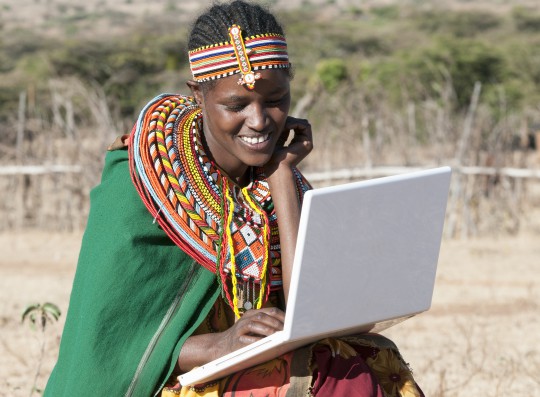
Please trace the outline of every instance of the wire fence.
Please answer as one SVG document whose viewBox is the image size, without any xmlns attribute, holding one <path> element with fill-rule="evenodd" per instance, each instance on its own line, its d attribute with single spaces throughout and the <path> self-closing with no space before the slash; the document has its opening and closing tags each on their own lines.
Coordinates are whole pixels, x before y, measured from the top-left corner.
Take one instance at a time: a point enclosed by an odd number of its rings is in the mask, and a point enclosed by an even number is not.
<svg viewBox="0 0 540 397">
<path fill-rule="evenodd" d="M 309 92 L 299 100 L 293 115 L 311 120 L 314 129 L 315 149 L 302 164 L 302 170 L 315 187 L 403 173 L 447 164 L 454 170 L 449 197 L 445 233 L 448 238 L 476 236 L 493 233 L 519 233 L 530 206 L 539 204 L 540 153 L 531 142 L 540 141 L 540 133 L 528 129 L 531 120 L 540 120 L 540 111 L 534 109 L 526 113 L 510 113 L 497 120 L 480 101 L 481 83 L 476 83 L 468 110 L 460 114 L 450 107 L 451 95 L 442 90 L 441 98 L 428 99 L 422 103 L 408 103 L 401 109 L 391 108 L 383 97 L 370 98 L 371 93 L 346 89 L 333 95 L 322 92 Z M 101 87 L 70 79 L 50 80 L 50 101 L 31 99 L 23 91 L 19 98 L 19 108 L 14 119 L 0 127 L 0 232 L 25 229 L 60 231 L 75 231 L 84 228 L 89 210 L 89 196 L 91 189 L 99 183 L 105 149 L 117 136 L 129 131 L 131 127 L 117 117 Z M 400 166 L 382 166 L 385 164 L 400 164 Z"/>
<path fill-rule="evenodd" d="M 0 166 L 0 189 L 4 192 L 0 201 L 0 231 L 28 229 L 41 229 L 55 231 L 76 231 L 84 228 L 89 209 L 90 178 L 84 176 L 85 168 L 80 165 L 35 165 L 31 166 Z M 444 235 L 449 238 L 460 236 L 468 237 L 482 234 L 486 232 L 517 233 L 529 206 L 540 200 L 536 195 L 536 189 L 528 190 L 531 185 L 540 186 L 540 169 L 477 167 L 454 166 L 447 210 L 447 218 Z M 321 172 L 307 172 L 304 176 L 316 187 L 326 186 L 406 173 L 433 167 L 429 165 L 423 167 L 380 167 L 343 169 Z"/>
</svg>

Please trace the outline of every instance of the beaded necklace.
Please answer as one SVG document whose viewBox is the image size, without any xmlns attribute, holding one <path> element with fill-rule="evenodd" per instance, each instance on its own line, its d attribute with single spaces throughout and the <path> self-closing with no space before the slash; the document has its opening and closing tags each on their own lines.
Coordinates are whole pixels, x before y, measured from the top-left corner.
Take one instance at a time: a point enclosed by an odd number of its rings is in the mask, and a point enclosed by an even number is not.
<svg viewBox="0 0 540 397">
<path fill-rule="evenodd" d="M 130 162 L 132 179 L 144 203 L 157 222 L 176 244 L 205 268 L 216 273 L 223 295 L 237 316 L 244 310 L 261 307 L 268 298 L 270 290 L 282 288 L 279 234 L 276 216 L 267 181 L 262 169 L 252 169 L 250 185 L 242 188 L 234 183 L 217 167 L 208 154 L 202 133 L 202 114 L 192 98 L 165 94 L 156 98 L 143 109 L 130 138 Z M 299 200 L 310 187 L 299 172 L 295 170 Z"/>
</svg>

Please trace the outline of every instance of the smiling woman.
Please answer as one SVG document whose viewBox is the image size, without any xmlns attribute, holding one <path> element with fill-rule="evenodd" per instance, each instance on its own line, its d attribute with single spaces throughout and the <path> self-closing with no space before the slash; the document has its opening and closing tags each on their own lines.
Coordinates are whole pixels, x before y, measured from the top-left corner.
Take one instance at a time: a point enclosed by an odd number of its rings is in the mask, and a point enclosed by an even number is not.
<svg viewBox="0 0 540 397">
<path fill-rule="evenodd" d="M 193 78 L 187 84 L 193 96 L 161 94 L 144 107 L 131 134 L 111 145 L 100 185 L 91 192 L 91 211 L 82 246 L 58 360 L 45 391 L 45 396 L 252 396 L 346 395 L 351 396 L 422 395 L 394 344 L 379 335 L 350 336 L 346 340 L 326 339 L 216 381 L 192 387 L 180 387 L 177 376 L 283 329 L 302 198 L 310 186 L 296 167 L 311 151 L 313 146 L 310 122 L 288 116 L 290 104 L 290 67 L 284 33 L 272 14 L 258 6 L 238 1 L 212 7 L 195 22 L 191 35 L 189 57 Z"/>
</svg>

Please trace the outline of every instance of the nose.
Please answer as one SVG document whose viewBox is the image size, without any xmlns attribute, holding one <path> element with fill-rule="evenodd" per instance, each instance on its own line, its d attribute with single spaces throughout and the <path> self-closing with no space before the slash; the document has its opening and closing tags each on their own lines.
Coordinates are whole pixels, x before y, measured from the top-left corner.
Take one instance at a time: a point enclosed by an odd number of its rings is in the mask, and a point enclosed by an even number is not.
<svg viewBox="0 0 540 397">
<path fill-rule="evenodd" d="M 268 117 L 267 111 L 264 105 L 258 104 L 252 104 L 249 109 L 249 111 L 246 120 L 246 124 L 251 130 L 256 131 L 263 131 L 267 127 Z"/>
</svg>

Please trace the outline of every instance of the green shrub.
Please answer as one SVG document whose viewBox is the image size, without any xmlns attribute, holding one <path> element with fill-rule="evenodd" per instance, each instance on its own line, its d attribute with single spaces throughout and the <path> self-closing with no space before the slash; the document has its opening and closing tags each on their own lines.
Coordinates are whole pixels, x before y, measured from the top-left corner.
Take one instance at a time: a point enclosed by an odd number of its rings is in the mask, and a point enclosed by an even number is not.
<svg viewBox="0 0 540 397">
<path fill-rule="evenodd" d="M 522 7 L 515 7 L 512 12 L 512 16 L 517 30 L 519 31 L 532 32 L 540 32 L 540 13 L 533 9 Z"/>
<path fill-rule="evenodd" d="M 346 12 L 352 16 L 356 18 L 360 17 L 364 15 L 364 11 L 358 6 L 354 5 L 350 5 L 347 9 Z"/>
<path fill-rule="evenodd" d="M 428 98 L 440 98 L 442 90 L 450 83 L 454 91 L 457 108 L 466 108 L 470 101 L 475 82 L 480 81 L 486 90 L 492 85 L 496 85 L 502 83 L 505 77 L 506 63 L 495 47 L 473 40 L 442 39 L 433 45 L 427 48 L 410 51 L 403 51 L 381 61 L 373 68 L 374 74 L 378 80 L 387 90 L 390 98 L 401 102 L 403 95 L 407 95 L 407 100 L 420 101 Z"/>
<path fill-rule="evenodd" d="M 499 16 L 489 12 L 483 11 L 474 11 L 460 12 L 445 10 L 443 11 L 432 11 L 421 13 L 416 17 L 418 26 L 421 29 L 432 33 L 437 32 L 449 34 L 459 37 L 471 37 L 498 27 L 502 24 L 502 20 Z"/>
<path fill-rule="evenodd" d="M 346 80 L 348 76 L 347 68 L 345 62 L 341 59 L 333 58 L 321 61 L 317 64 L 316 71 L 318 78 L 322 83 L 323 87 L 330 92 L 334 92 L 342 82 Z"/>
<path fill-rule="evenodd" d="M 458 100 L 459 105 L 468 105 L 475 81 L 479 81 L 484 84 L 498 84 L 502 80 L 504 63 L 496 48 L 475 40 L 444 41 L 441 45 L 447 48 L 435 48 L 427 54 L 435 63 L 439 62 L 443 66 L 447 67 L 451 77 Z"/>
<path fill-rule="evenodd" d="M 506 80 L 504 83 L 491 85 L 487 86 L 483 94 L 483 101 L 493 110 L 493 114 L 499 118 L 505 115 L 502 112 L 516 109 L 521 105 L 529 91 L 529 87 L 521 80 L 511 79 L 513 80 Z"/>
<path fill-rule="evenodd" d="M 371 14 L 375 15 L 376 17 L 380 19 L 393 20 L 398 19 L 400 15 L 400 9 L 398 5 L 388 5 L 386 6 L 382 6 L 374 7 L 370 10 Z"/>
<path fill-rule="evenodd" d="M 508 62 L 508 73 L 510 78 L 525 81 L 533 85 L 537 90 L 540 89 L 540 37 L 539 39 L 530 41 L 520 40 L 517 42 L 511 42 L 504 48 Z"/>
</svg>

